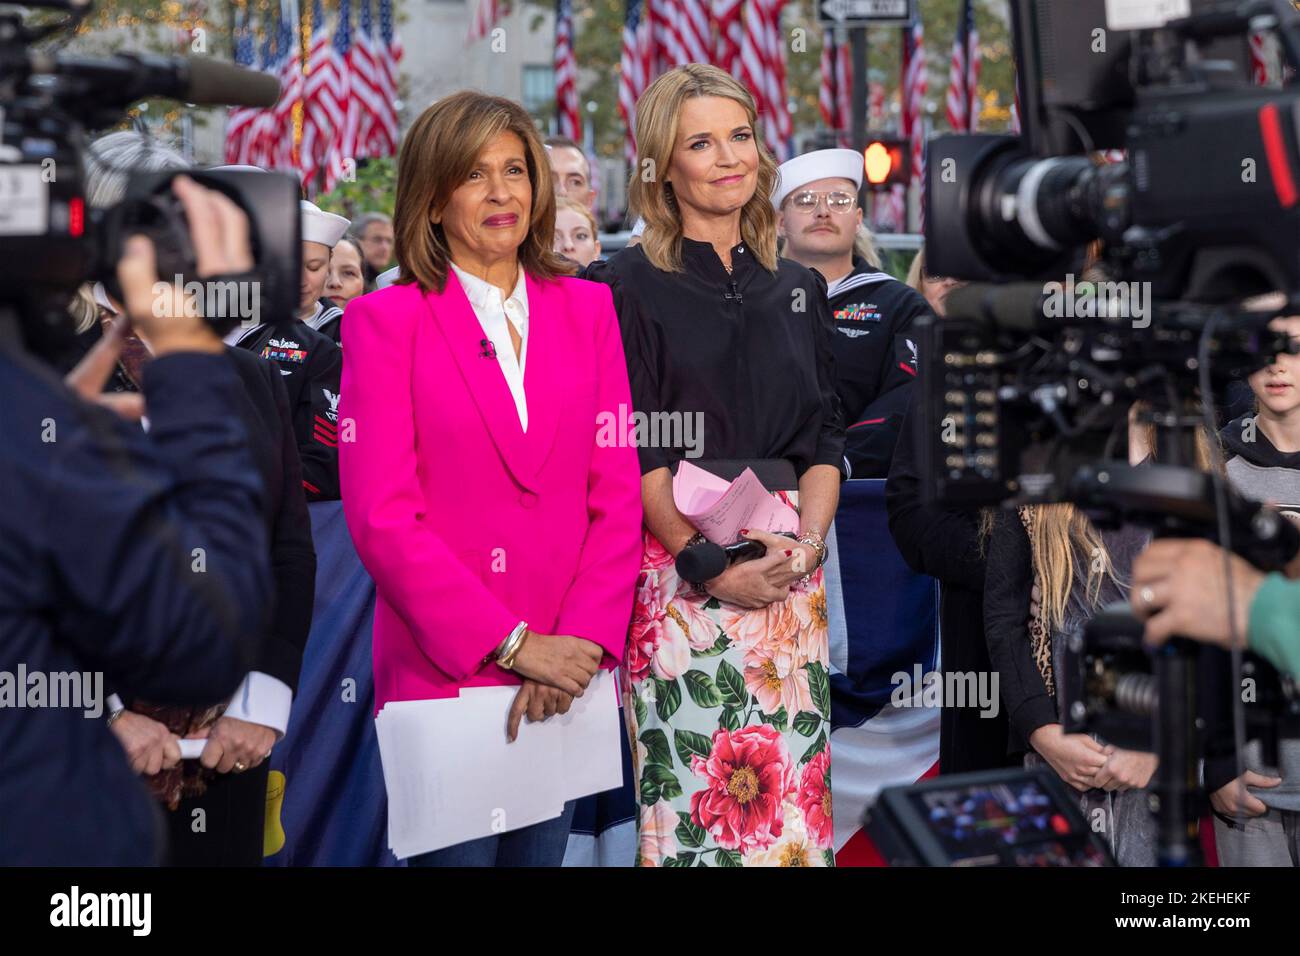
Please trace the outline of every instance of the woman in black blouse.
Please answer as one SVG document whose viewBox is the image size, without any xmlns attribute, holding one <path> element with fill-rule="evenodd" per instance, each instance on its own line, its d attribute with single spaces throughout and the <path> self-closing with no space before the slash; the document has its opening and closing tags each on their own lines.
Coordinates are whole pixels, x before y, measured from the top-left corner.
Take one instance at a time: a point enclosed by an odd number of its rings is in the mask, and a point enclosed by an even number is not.
<svg viewBox="0 0 1300 956">
<path fill-rule="evenodd" d="M 638 162 L 630 193 L 631 206 L 647 222 L 641 243 L 587 269 L 586 276 L 611 285 L 621 324 L 635 410 L 667 423 L 698 423 L 699 428 L 649 429 L 650 443 L 639 442 L 646 535 L 626 668 L 639 800 L 639 862 L 644 865 L 831 865 L 828 644 L 821 564 L 838 497 L 844 438 L 832 356 L 832 328 L 823 279 L 794 262 L 777 258 L 775 216 L 770 200 L 778 175 L 776 163 L 757 138 L 754 101 L 744 88 L 718 68 L 693 64 L 664 73 L 641 97 L 636 110 Z M 673 558 L 698 540 L 696 529 L 675 507 L 671 478 L 685 459 L 729 480 L 749 465 L 771 493 L 798 509 L 799 539 L 751 531 L 747 536 L 767 546 L 766 556 L 734 565 L 697 587 L 677 576 Z"/>
</svg>

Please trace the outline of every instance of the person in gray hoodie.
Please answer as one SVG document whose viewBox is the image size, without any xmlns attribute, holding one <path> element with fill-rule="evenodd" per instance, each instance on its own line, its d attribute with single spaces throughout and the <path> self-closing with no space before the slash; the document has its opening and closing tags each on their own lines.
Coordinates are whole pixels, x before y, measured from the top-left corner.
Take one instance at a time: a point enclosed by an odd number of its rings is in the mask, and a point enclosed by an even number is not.
<svg viewBox="0 0 1300 956">
<path fill-rule="evenodd" d="M 1221 866 L 1300 866 L 1300 740 L 1280 740 L 1278 752 L 1279 768 L 1264 765 L 1259 740 L 1247 742 L 1244 774 L 1224 783 L 1224 772 L 1207 759 L 1205 778 L 1215 816 L 1216 840 Z M 1219 434 L 1225 450 L 1227 476 L 1234 488 L 1245 496 L 1274 505 L 1288 517 L 1300 524 L 1300 355 L 1286 354 L 1248 378 L 1255 400 L 1255 413 L 1232 420 Z M 1294 342 L 1300 338 L 1300 316 L 1276 320 L 1272 326 L 1289 332 Z"/>
</svg>

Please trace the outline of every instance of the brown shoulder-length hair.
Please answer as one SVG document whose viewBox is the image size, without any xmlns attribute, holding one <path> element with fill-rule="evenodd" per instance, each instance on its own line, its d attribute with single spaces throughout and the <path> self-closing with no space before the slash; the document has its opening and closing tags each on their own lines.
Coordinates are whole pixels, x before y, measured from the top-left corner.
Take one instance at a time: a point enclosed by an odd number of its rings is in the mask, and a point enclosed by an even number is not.
<svg viewBox="0 0 1300 956">
<path fill-rule="evenodd" d="M 399 156 L 394 215 L 395 255 L 400 269 L 398 283 L 418 283 L 422 291 L 443 291 L 452 258 L 442 225 L 430 222 L 430 212 L 444 208 L 457 188 L 465 182 L 482 150 L 500 133 L 513 132 L 523 141 L 528 175 L 532 190 L 532 205 L 528 232 L 518 251 L 521 268 L 534 279 L 545 280 L 573 273 L 574 267 L 552 250 L 556 206 L 546 151 L 528 113 L 517 102 L 473 91 L 461 91 L 437 101 L 419 116 L 404 136 Z"/>
<path fill-rule="evenodd" d="M 682 272 L 681 242 L 683 234 L 682 221 L 671 184 L 664 181 L 676 144 L 681 108 L 686 99 L 705 96 L 728 98 L 740 104 L 745 110 L 755 138 L 759 159 L 755 192 L 741 210 L 740 236 L 768 272 L 776 270 L 777 250 L 776 214 L 771 201 L 778 177 L 778 165 L 761 140 L 754 101 L 750 93 L 730 75 L 715 66 L 693 63 L 672 69 L 656 79 L 637 101 L 635 126 L 638 155 L 629 188 L 629 202 L 633 215 L 638 215 L 646 221 L 640 244 L 652 264 L 663 271 Z"/>
</svg>

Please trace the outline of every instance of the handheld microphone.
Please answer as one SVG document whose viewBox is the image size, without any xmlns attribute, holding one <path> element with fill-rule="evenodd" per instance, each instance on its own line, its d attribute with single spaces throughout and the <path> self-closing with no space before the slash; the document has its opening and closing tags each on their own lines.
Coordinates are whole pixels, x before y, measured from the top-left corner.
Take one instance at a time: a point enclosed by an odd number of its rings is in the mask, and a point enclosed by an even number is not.
<svg viewBox="0 0 1300 956">
<path fill-rule="evenodd" d="M 762 557 L 766 554 L 767 547 L 759 541 L 743 540 L 724 547 L 707 541 L 683 549 L 676 558 L 675 566 L 679 576 L 690 583 L 697 584 L 710 580 L 724 572 L 731 564 Z"/>
</svg>

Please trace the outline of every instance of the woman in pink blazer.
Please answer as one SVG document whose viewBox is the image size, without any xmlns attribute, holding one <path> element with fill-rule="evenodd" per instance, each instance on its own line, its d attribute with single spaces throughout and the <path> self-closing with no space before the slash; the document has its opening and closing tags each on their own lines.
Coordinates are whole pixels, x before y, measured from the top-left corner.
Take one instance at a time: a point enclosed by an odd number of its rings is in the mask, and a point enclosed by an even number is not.
<svg viewBox="0 0 1300 956">
<path fill-rule="evenodd" d="M 639 562 L 640 482 L 636 451 L 626 440 L 606 441 L 600 426 L 631 406 L 626 367 L 611 295 L 606 287 L 568 277 L 565 261 L 551 252 L 555 204 L 545 152 L 526 111 L 508 100 L 466 91 L 440 100 L 416 121 L 402 143 L 396 201 L 398 284 L 351 301 L 342 323 L 346 344 L 340 410 L 340 477 L 346 518 L 360 556 L 377 585 L 373 654 L 377 710 L 390 701 L 455 697 L 466 686 L 520 685 L 507 721 L 512 738 L 524 713 L 533 721 L 564 713 L 599 669 L 622 662 Z M 558 865 L 562 860 L 573 804 L 558 819 L 411 858 L 415 865 Z"/>
</svg>

